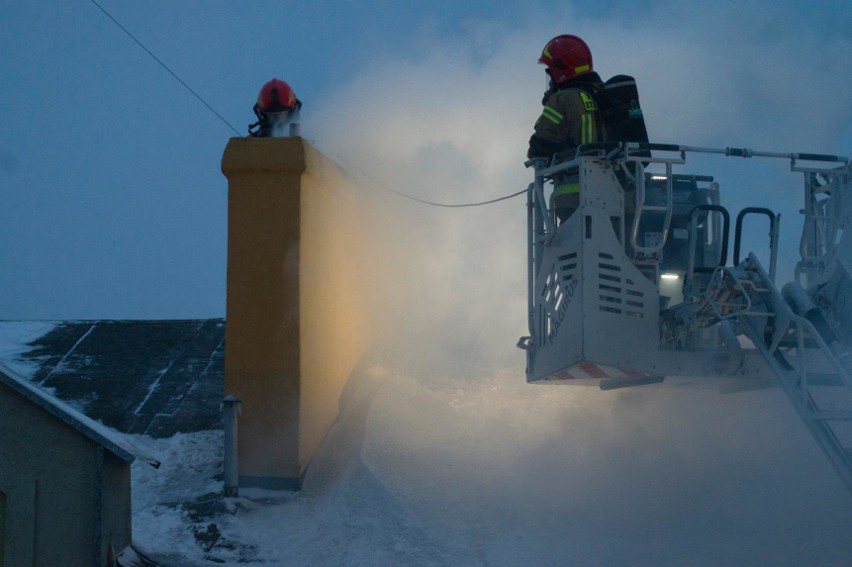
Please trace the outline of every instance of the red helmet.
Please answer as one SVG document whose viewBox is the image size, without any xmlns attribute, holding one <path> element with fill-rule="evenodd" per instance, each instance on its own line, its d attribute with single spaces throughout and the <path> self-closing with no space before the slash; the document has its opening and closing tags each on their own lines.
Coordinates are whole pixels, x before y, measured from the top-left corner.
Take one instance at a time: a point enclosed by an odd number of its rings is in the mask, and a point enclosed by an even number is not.
<svg viewBox="0 0 852 567">
<path fill-rule="evenodd" d="M 272 79 L 263 85 L 258 96 L 257 106 L 260 111 L 267 113 L 273 113 L 287 111 L 291 111 L 297 109 L 300 105 L 292 88 L 284 81 L 277 79 Z"/>
<path fill-rule="evenodd" d="M 589 47 L 581 38 L 573 35 L 559 35 L 548 42 L 544 48 L 538 62 L 547 66 L 548 72 L 555 84 L 560 84 L 574 77 L 593 71 L 592 62 L 592 57 Z"/>
</svg>

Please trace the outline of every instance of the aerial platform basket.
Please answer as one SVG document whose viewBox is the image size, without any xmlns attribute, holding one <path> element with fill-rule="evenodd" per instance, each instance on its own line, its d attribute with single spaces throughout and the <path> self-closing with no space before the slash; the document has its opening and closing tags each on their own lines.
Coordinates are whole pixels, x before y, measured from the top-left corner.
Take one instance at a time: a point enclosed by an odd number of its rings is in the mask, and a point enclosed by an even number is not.
<svg viewBox="0 0 852 567">
<path fill-rule="evenodd" d="M 713 308 L 722 304 L 725 290 L 712 302 L 705 295 L 728 263 L 730 215 L 720 204 L 719 187 L 712 176 L 675 174 L 672 167 L 686 163 L 686 152 L 716 153 L 745 157 L 761 156 L 790 158 L 795 171 L 848 177 L 848 161 L 841 157 L 810 154 L 780 154 L 728 148 L 722 150 L 655 144 L 599 144 L 582 147 L 574 158 L 554 165 L 535 159 L 527 163 L 535 168 L 535 179 L 528 189 L 528 335 L 518 342 L 527 354 L 527 378 L 530 382 L 680 375 L 695 376 L 747 376 L 765 373 L 765 365 L 756 349 L 742 349 L 736 322 Z M 774 285 L 779 216 L 765 207 L 749 207 L 738 214 L 734 231 L 734 265 L 739 263 L 743 219 L 753 216 L 767 217 L 769 224 L 770 283 Z M 579 180 L 579 208 L 564 222 L 558 225 L 554 209 L 546 194 L 549 185 Z M 831 164 L 810 169 L 796 165 L 805 161 Z M 821 201 L 811 220 L 816 224 L 826 205 Z M 665 173 L 645 172 L 650 163 Z M 817 261 L 812 257 L 807 269 L 813 272 Z M 810 226 L 815 235 L 820 227 Z"/>
</svg>

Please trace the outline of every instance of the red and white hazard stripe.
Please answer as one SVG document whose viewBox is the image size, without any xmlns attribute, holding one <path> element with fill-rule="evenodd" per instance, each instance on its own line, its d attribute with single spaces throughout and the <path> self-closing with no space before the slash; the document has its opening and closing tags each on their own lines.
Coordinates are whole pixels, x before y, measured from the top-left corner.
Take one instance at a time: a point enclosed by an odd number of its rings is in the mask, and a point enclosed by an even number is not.
<svg viewBox="0 0 852 567">
<path fill-rule="evenodd" d="M 616 378 L 645 378 L 648 374 L 627 368 L 622 368 L 596 364 L 591 362 L 581 362 L 546 379 L 549 380 L 599 379 Z"/>
</svg>

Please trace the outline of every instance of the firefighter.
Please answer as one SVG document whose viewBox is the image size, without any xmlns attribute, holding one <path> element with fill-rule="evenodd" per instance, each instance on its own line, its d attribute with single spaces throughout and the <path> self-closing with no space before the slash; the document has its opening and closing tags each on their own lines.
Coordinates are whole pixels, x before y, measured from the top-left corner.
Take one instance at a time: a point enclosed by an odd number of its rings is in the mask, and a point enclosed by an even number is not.
<svg viewBox="0 0 852 567">
<path fill-rule="evenodd" d="M 288 83 L 282 80 L 274 78 L 263 85 L 259 93 L 257 101 L 253 109 L 259 121 L 249 126 L 249 135 L 255 137 L 284 137 L 296 134 L 300 109 L 303 104 L 296 97 L 295 93 Z"/>
<path fill-rule="evenodd" d="M 545 71 L 549 78 L 549 87 L 542 100 L 543 110 L 535 125 L 534 132 L 529 141 L 528 158 L 550 158 L 555 155 L 571 158 L 579 146 L 589 143 L 607 141 L 602 114 L 595 97 L 603 92 L 604 84 L 598 74 L 593 70 L 592 55 L 586 43 L 579 37 L 572 35 L 559 35 L 546 43 L 538 62 L 547 66 Z M 579 205 L 579 178 L 577 172 L 567 175 L 556 183 L 550 203 L 555 210 L 560 223 L 565 221 Z"/>
</svg>

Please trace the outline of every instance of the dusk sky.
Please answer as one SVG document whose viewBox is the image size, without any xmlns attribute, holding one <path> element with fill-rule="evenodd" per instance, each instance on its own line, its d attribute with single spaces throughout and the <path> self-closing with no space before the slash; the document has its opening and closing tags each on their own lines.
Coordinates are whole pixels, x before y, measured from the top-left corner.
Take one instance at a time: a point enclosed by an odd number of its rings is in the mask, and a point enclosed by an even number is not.
<svg viewBox="0 0 852 567">
<path fill-rule="evenodd" d="M 852 5 L 841 0 L 800 2 L 646 2 L 533 2 L 519 0 L 455 2 L 123 2 L 99 0 L 100 4 L 243 136 L 253 117 L 251 108 L 260 86 L 273 76 L 289 81 L 303 102 L 302 135 L 339 164 L 384 186 L 453 204 L 498 197 L 522 190 L 532 177 L 523 165 L 527 140 L 539 111 L 545 76 L 536 60 L 545 41 L 559 33 L 575 33 L 588 41 L 602 77 L 628 72 L 637 78 L 651 140 L 707 147 L 741 146 L 770 151 L 852 154 Z M 0 289 L 0 319 L 159 318 L 225 316 L 227 185 L 219 164 L 232 131 L 90 1 L 15 2 L 0 1 L 0 78 Z M 489 275 L 513 301 L 525 301 L 524 201 L 518 198 L 479 210 L 419 212 L 405 204 L 410 214 L 434 215 L 444 230 L 420 243 L 426 255 L 457 271 L 439 276 L 466 282 L 465 266 L 481 255 L 484 241 L 501 271 Z M 723 200 L 735 211 L 747 204 L 780 208 L 787 249 L 797 247 L 800 180 L 783 161 L 759 164 L 726 158 L 709 161 L 698 156 L 689 172 L 715 174 L 722 184 Z M 523 328 L 522 314 L 512 334 Z"/>
</svg>

